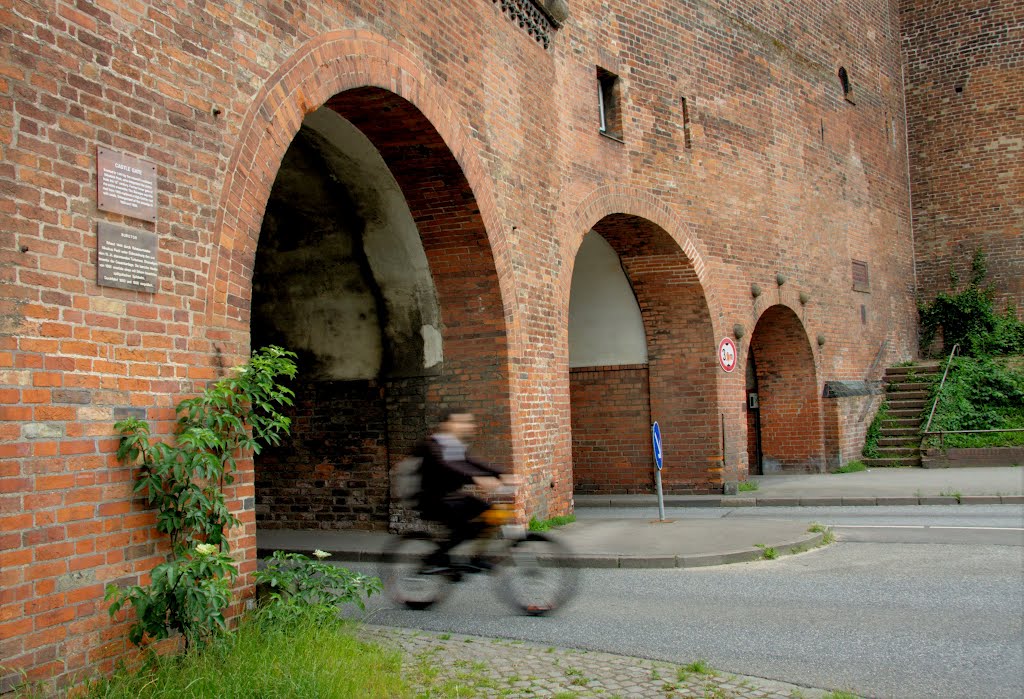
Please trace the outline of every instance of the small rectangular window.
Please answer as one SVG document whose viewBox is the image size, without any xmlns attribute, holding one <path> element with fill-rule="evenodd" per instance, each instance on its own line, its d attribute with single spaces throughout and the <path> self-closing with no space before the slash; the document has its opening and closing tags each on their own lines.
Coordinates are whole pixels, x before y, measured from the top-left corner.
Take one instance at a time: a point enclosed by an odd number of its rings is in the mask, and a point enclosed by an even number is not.
<svg viewBox="0 0 1024 699">
<path fill-rule="evenodd" d="M 692 147 L 692 140 L 691 135 L 689 110 L 686 96 L 682 97 L 681 100 L 683 127 L 684 147 L 688 149 Z"/>
<path fill-rule="evenodd" d="M 600 133 L 622 141 L 622 119 L 621 115 L 619 77 L 602 68 L 597 67 L 597 78 L 599 114 L 599 129 Z"/>
<path fill-rule="evenodd" d="M 852 260 L 852 270 L 853 290 L 856 291 L 866 292 L 870 291 L 868 263 L 863 261 Z"/>
</svg>

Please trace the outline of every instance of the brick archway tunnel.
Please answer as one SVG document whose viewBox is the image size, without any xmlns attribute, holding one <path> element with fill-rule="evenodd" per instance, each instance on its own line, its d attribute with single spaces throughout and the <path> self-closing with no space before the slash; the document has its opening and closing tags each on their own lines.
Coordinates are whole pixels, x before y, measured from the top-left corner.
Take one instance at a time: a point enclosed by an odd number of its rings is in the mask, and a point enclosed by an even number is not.
<svg viewBox="0 0 1024 699">
<path fill-rule="evenodd" d="M 764 473 L 784 471 L 822 471 L 824 467 L 823 423 L 814 357 L 803 324 L 788 306 L 776 305 L 767 309 L 758 320 L 751 338 L 750 351 L 753 358 L 754 376 L 759 405 L 761 468 Z M 748 440 L 749 463 L 756 464 L 755 446 L 757 435 L 751 434 Z M 752 421 L 747 428 L 754 429 Z"/>
<path fill-rule="evenodd" d="M 389 468 L 410 451 L 445 407 L 460 406 L 477 412 L 481 425 L 477 448 L 491 460 L 511 466 L 507 344 L 501 297 L 488 238 L 473 192 L 456 159 L 429 120 L 411 103 L 384 89 L 365 87 L 344 91 L 307 116 L 283 158 L 266 209 L 254 263 L 251 331 L 253 347 L 275 342 L 300 354 L 292 434 L 288 441 L 255 457 L 256 515 L 258 527 L 300 529 L 386 529 L 390 523 L 407 521 L 411 513 L 397 512 L 389 494 Z"/>
<path fill-rule="evenodd" d="M 651 422 L 657 420 L 665 437 L 664 486 L 667 492 L 720 492 L 722 479 L 719 467 L 721 454 L 713 353 L 713 331 L 704 292 L 691 261 L 664 229 L 643 217 L 613 213 L 601 219 L 585 239 L 577 258 L 570 301 L 570 382 L 574 488 L 579 493 L 652 492 L 654 488 Z M 618 300 L 599 295 L 616 285 Z M 621 302 L 621 310 L 611 310 Z"/>
</svg>

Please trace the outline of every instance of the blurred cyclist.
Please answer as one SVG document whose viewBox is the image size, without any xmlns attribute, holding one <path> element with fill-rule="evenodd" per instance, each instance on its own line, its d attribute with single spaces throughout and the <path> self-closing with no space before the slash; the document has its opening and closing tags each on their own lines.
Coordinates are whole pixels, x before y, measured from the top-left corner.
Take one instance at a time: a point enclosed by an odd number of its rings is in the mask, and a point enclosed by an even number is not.
<svg viewBox="0 0 1024 699">
<path fill-rule="evenodd" d="M 486 526 L 478 517 L 488 509 L 490 503 L 464 490 L 467 486 L 474 485 L 486 493 L 494 492 L 502 483 L 502 470 L 493 466 L 467 456 L 467 443 L 476 432 L 474 414 L 461 408 L 446 411 L 436 429 L 418 448 L 417 455 L 421 457 L 420 476 L 419 510 L 424 519 L 441 523 L 449 529 L 448 537 L 440 542 L 440 547 L 426 562 L 427 568 L 447 569 L 451 567 L 450 551 L 463 542 L 477 538 Z M 470 567 L 483 570 L 491 567 L 481 556 L 475 555 L 470 561 Z"/>
</svg>

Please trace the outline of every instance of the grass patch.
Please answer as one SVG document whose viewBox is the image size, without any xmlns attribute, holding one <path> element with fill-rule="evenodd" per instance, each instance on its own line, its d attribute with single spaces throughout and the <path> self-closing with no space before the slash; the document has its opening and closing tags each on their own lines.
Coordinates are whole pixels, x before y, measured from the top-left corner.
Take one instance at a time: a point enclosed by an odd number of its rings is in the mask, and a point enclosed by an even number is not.
<svg viewBox="0 0 1024 699">
<path fill-rule="evenodd" d="M 833 543 L 835 540 L 834 532 L 828 526 L 817 523 L 813 523 L 808 527 L 808 532 L 813 533 L 818 533 L 822 534 L 821 546 Z"/>
<path fill-rule="evenodd" d="M 960 491 L 950 490 L 944 490 L 940 492 L 940 497 L 950 497 L 955 498 L 959 505 L 962 501 L 962 494 Z"/>
<path fill-rule="evenodd" d="M 738 491 L 742 492 L 746 492 L 757 491 L 759 488 L 759 483 L 756 481 L 743 481 L 738 484 Z"/>
<path fill-rule="evenodd" d="M 575 513 L 570 515 L 556 516 L 543 520 L 539 520 L 535 517 L 531 517 L 528 527 L 529 531 L 541 532 L 548 531 L 554 527 L 561 526 L 574 522 L 576 519 Z"/>
<path fill-rule="evenodd" d="M 82 695 L 90 699 L 145 699 L 151 697 L 217 697 L 221 699 L 239 699 L 255 697 L 371 697 L 383 699 L 412 696 L 401 677 L 401 653 L 356 640 L 352 623 L 309 618 L 289 623 L 259 623 L 251 617 L 242 623 L 237 633 L 216 639 L 203 648 L 196 648 L 177 656 L 151 656 L 138 668 L 121 668 L 110 677 L 93 682 Z"/>
<path fill-rule="evenodd" d="M 848 473 L 866 471 L 867 467 L 862 461 L 856 460 L 852 460 L 842 466 L 835 471 L 835 473 Z"/>
<path fill-rule="evenodd" d="M 755 548 L 756 547 L 762 550 L 762 554 L 764 559 L 769 560 L 773 560 L 778 558 L 779 554 L 777 550 L 773 547 L 766 546 L 765 544 L 755 544 Z"/>
<path fill-rule="evenodd" d="M 842 690 L 838 690 L 836 691 L 830 692 L 823 695 L 822 699 L 861 699 L 858 695 Z"/>
<path fill-rule="evenodd" d="M 703 675 L 710 675 L 714 674 L 714 671 L 706 661 L 701 658 L 682 667 L 681 670 L 688 673 Z"/>
</svg>

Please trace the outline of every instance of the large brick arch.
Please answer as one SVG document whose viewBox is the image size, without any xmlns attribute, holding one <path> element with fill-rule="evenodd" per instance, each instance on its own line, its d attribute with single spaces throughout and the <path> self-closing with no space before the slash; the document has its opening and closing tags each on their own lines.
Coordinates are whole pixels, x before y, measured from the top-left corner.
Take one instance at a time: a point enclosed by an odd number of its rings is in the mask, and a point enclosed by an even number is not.
<svg viewBox="0 0 1024 699">
<path fill-rule="evenodd" d="M 479 207 L 497 272 L 506 321 L 511 317 L 514 297 L 509 248 L 493 196 L 492 186 L 462 126 L 463 117 L 454 111 L 454 100 L 448 99 L 443 88 L 417 66 L 414 56 L 384 37 L 361 29 L 326 33 L 306 43 L 270 77 L 252 101 L 243 121 L 229 163 L 218 206 L 206 299 L 206 327 L 223 330 L 223 339 L 233 341 L 238 348 L 245 347 L 248 330 L 247 308 L 253 263 L 263 214 L 280 162 L 306 115 L 328 102 L 333 96 L 351 89 L 373 87 L 388 91 L 411 103 L 433 126 L 461 168 Z M 509 333 L 515 333 L 515 324 L 506 322 Z M 510 346 L 518 345 L 510 335 Z"/>
<path fill-rule="evenodd" d="M 563 256 L 563 316 L 568 317 L 569 288 L 577 252 L 584 235 L 591 229 L 606 239 L 619 256 L 639 304 L 647 338 L 649 360 L 646 366 L 598 367 L 571 371 L 570 382 L 575 482 L 581 492 L 644 492 L 653 488 L 648 420 L 658 420 L 666 437 L 664 480 L 667 491 L 720 492 L 722 481 L 718 382 L 713 350 L 716 333 L 705 285 L 707 274 L 703 259 L 685 224 L 648 193 L 623 187 L 606 187 L 582 202 L 571 222 Z M 613 457 L 605 463 L 595 459 L 597 455 Z M 617 413 L 616 400 L 624 403 Z"/>
<path fill-rule="evenodd" d="M 750 341 L 756 369 L 761 418 L 761 443 L 766 473 L 776 470 L 789 471 L 820 471 L 824 469 L 824 437 L 822 411 L 815 359 L 806 330 L 796 310 L 783 303 L 767 306 L 760 315 Z"/>
<path fill-rule="evenodd" d="M 359 125 L 387 160 L 394 147 L 380 131 L 374 133 L 364 111 L 379 108 L 391 109 L 403 127 L 423 129 L 424 149 L 443 165 L 449 189 L 440 191 L 417 185 L 415 173 L 405 178 L 393 169 L 409 202 L 420 230 L 440 300 L 444 335 L 445 367 L 439 379 L 416 384 L 417 399 L 395 399 L 396 410 L 427 405 L 425 417 L 396 416 L 394 425 L 433 419 L 441 406 L 453 403 L 473 408 L 486 416 L 480 450 L 501 464 L 516 463 L 515 416 L 509 399 L 514 379 L 508 369 L 510 349 L 518 347 L 511 318 L 514 295 L 508 245 L 494 200 L 491 183 L 461 125 L 463 120 L 444 91 L 401 47 L 367 31 L 340 31 L 322 35 L 304 45 L 274 73 L 253 100 L 241 126 L 220 197 L 207 292 L 207 334 L 231 358 L 244 356 L 249 346 L 249 311 L 254 263 L 264 212 L 282 159 L 306 115 L 325 105 Z M 445 207 L 453 221 L 428 213 L 438 196 L 447 196 L 458 205 Z M 409 433 L 390 446 L 391 462 L 407 452 L 416 435 Z M 371 481 L 387 484 L 377 457 Z M 470 265 L 454 251 L 471 248 L 476 260 Z M 381 494 L 359 495 L 374 502 L 375 511 L 381 510 Z M 234 494 L 239 498 L 250 497 L 253 489 L 247 483 Z M 395 167 L 419 168 L 424 164 L 403 162 Z"/>
</svg>

